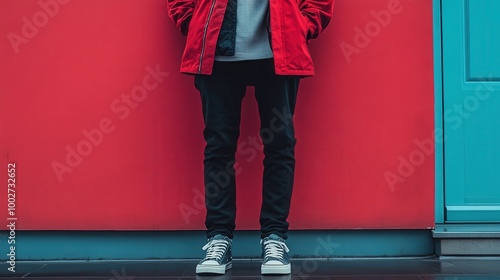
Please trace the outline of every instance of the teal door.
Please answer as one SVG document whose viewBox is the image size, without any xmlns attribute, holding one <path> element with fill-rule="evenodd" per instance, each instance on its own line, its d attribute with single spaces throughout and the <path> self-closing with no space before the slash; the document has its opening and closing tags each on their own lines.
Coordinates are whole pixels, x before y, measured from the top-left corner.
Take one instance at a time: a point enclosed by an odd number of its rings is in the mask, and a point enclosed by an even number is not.
<svg viewBox="0 0 500 280">
<path fill-rule="evenodd" d="M 444 148 L 444 165 L 445 215 L 446 222 L 500 222 L 500 13 L 500 0 L 442 0 L 443 92 L 443 112 L 445 141 Z"/>
</svg>

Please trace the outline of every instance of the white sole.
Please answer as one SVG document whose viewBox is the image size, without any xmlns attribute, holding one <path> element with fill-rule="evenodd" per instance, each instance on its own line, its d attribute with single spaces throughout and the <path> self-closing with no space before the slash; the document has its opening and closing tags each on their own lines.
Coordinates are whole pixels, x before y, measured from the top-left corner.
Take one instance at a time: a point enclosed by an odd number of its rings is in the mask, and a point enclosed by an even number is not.
<svg viewBox="0 0 500 280">
<path fill-rule="evenodd" d="M 226 271 L 232 268 L 232 262 L 227 263 L 229 264 L 223 265 L 210 265 L 198 264 L 196 268 L 196 273 L 199 274 L 205 273 L 210 274 L 218 274 L 222 275 L 225 274 Z"/>
<path fill-rule="evenodd" d="M 290 274 L 291 272 L 291 265 L 289 264 L 285 265 L 261 265 L 261 274 Z"/>
</svg>

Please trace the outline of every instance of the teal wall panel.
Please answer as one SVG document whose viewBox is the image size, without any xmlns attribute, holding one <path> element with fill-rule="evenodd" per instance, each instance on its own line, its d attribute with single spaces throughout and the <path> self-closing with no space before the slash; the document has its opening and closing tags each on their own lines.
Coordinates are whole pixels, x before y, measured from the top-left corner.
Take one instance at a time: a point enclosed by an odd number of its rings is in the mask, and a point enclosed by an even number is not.
<svg viewBox="0 0 500 280">
<path fill-rule="evenodd" d="M 197 259 L 203 257 L 202 247 L 206 242 L 205 231 L 58 231 L 17 231 L 16 236 L 16 260 L 96 260 L 135 259 L 139 260 L 150 259 Z M 385 257 L 428 256 L 434 253 L 433 241 L 430 230 L 344 230 L 340 231 L 291 231 L 287 242 L 292 257 L 315 257 L 319 258 L 340 257 Z M 260 234 L 256 231 L 236 231 L 233 241 L 233 254 L 235 258 L 260 258 Z M 0 252 L 7 252 L 6 240 L 9 232 L 1 231 L 0 236 Z M 2 254 L 2 260 L 7 255 Z"/>
</svg>

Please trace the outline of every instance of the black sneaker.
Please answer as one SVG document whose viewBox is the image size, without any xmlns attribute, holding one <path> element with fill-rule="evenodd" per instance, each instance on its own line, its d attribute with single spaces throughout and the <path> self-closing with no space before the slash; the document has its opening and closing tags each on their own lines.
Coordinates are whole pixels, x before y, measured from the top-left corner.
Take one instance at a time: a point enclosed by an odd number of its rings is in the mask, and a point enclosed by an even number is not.
<svg viewBox="0 0 500 280">
<path fill-rule="evenodd" d="M 291 270 L 290 259 L 288 254 L 289 250 L 285 243 L 285 240 L 275 234 L 271 234 L 271 235 L 261 240 L 260 243 L 262 246 L 262 257 L 261 274 L 290 274 Z"/>
<path fill-rule="evenodd" d="M 197 265 L 196 269 L 196 273 L 225 274 L 225 271 L 232 268 L 232 255 L 231 250 L 232 240 L 225 236 L 219 234 L 214 236 L 209 239 L 207 243 L 202 249 L 206 251 L 206 257 Z"/>
</svg>

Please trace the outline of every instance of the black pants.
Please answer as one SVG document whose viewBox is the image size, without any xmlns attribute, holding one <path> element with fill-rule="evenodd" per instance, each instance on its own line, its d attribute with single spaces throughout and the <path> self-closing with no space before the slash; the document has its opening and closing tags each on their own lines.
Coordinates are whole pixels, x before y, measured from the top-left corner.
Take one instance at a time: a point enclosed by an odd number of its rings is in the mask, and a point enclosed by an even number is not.
<svg viewBox="0 0 500 280">
<path fill-rule="evenodd" d="M 207 212 L 205 224 L 208 239 L 218 233 L 232 238 L 235 227 L 236 207 L 235 156 L 239 134 L 242 100 L 245 95 L 247 86 L 255 86 L 255 96 L 258 103 L 261 127 L 260 136 L 264 145 L 264 164 L 261 214 L 260 212 L 261 239 L 273 233 L 287 239 L 288 225 L 287 219 L 289 212 L 293 185 L 295 164 L 294 151 L 296 140 L 292 121 L 300 78 L 296 76 L 281 76 L 274 73 L 273 59 L 232 62 L 215 62 L 212 75 L 195 75 L 195 84 L 201 95 L 203 115 L 205 124 L 203 134 L 206 142 L 204 164 L 205 201 Z"/>
</svg>

